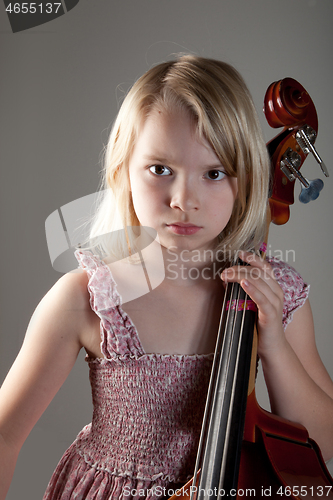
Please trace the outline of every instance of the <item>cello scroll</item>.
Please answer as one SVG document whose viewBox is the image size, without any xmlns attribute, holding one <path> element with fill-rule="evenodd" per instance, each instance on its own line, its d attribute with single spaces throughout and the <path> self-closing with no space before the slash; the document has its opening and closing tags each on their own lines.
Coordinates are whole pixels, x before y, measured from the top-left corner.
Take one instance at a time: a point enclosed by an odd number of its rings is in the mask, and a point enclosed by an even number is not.
<svg viewBox="0 0 333 500">
<path fill-rule="evenodd" d="M 329 175 L 325 165 L 314 146 L 318 130 L 318 124 L 317 113 L 313 101 L 302 85 L 292 78 L 286 78 L 277 82 L 272 83 L 267 89 L 264 101 L 264 112 L 269 125 L 275 128 L 284 126 L 284 130 L 267 144 L 268 149 L 271 159 L 273 184 L 269 202 L 271 211 L 272 222 L 279 225 L 287 222 L 289 218 L 289 206 L 294 203 L 294 185 L 296 178 L 301 182 L 302 188 L 299 198 L 302 203 L 306 203 L 317 198 L 323 187 L 323 181 L 319 179 L 309 181 L 300 173 L 300 168 L 307 156 L 311 151 L 326 177 Z"/>
</svg>

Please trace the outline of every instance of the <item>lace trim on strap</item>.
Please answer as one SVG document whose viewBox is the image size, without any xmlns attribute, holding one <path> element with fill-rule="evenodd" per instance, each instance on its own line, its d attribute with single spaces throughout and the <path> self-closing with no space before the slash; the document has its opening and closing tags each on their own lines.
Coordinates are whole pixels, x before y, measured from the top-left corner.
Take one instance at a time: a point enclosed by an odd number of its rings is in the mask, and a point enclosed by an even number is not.
<svg viewBox="0 0 333 500">
<path fill-rule="evenodd" d="M 106 359 L 127 358 L 137 358 L 145 354 L 140 341 L 136 328 L 127 314 L 122 310 L 121 305 L 122 301 L 117 289 L 116 283 L 108 266 L 97 256 L 86 250 L 76 250 L 75 255 L 81 268 L 85 270 L 89 276 L 88 289 L 90 296 L 90 304 L 92 309 L 101 318 L 101 350 Z"/>
<path fill-rule="evenodd" d="M 272 267 L 277 281 L 281 287 L 284 293 L 283 322 L 284 330 L 292 320 L 294 312 L 298 309 L 303 306 L 309 296 L 310 286 L 306 284 L 298 272 L 291 266 L 284 262 L 273 257 L 267 257 L 267 261 Z"/>
</svg>

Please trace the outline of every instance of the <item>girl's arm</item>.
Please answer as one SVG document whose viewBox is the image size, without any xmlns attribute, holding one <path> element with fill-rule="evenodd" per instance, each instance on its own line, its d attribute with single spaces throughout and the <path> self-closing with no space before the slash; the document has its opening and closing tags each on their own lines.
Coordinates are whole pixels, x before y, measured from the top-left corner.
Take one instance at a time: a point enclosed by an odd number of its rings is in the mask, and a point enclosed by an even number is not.
<svg viewBox="0 0 333 500">
<path fill-rule="evenodd" d="M 320 358 L 316 347 L 312 315 L 310 306 L 308 301 L 299 309 L 295 311 L 292 322 L 288 325 L 284 333 L 282 325 L 283 291 L 275 280 L 272 268 L 263 260 L 250 254 L 243 254 L 242 258 L 249 263 L 249 267 L 234 267 L 223 272 L 222 277 L 225 281 L 238 281 L 258 307 L 258 328 L 259 336 L 258 351 L 261 361 L 273 412 L 292 421 L 300 423 L 306 427 L 310 435 L 318 444 L 326 461 L 333 456 L 333 384 Z"/>
<path fill-rule="evenodd" d="M 325 460 L 330 459 L 333 455 L 333 383 L 320 358 L 316 346 L 311 308 L 308 299 L 303 306 L 295 312 L 292 322 L 287 326 L 285 333 L 285 341 L 276 349 L 275 353 L 265 352 L 260 356 L 273 412 L 287 419 L 300 423 L 306 427 L 310 435 L 319 445 Z"/>
<path fill-rule="evenodd" d="M 74 364 L 82 345 L 81 340 L 86 335 L 94 313 L 90 310 L 87 288 L 87 277 L 84 272 L 70 273 L 62 277 L 40 302 L 30 321 L 24 342 L 20 351 L 0 390 L 0 500 L 4 500 L 12 478 L 18 454 L 22 445 L 33 427 L 66 379 Z"/>
</svg>

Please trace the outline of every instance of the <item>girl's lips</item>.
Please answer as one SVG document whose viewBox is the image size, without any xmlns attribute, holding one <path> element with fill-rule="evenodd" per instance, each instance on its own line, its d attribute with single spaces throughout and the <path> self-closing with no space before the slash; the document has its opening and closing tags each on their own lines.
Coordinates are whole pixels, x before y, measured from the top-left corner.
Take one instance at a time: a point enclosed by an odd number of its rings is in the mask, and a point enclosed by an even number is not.
<svg viewBox="0 0 333 500">
<path fill-rule="evenodd" d="M 173 223 L 171 224 L 167 224 L 167 226 L 173 233 L 181 235 L 192 235 L 198 232 L 201 228 L 201 227 L 190 224 L 178 223 Z"/>
</svg>

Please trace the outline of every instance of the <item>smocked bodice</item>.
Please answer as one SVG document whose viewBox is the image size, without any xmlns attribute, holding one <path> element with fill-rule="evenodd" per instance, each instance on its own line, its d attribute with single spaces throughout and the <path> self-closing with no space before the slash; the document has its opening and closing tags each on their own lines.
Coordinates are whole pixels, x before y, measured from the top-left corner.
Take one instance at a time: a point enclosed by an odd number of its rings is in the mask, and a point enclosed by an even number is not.
<svg viewBox="0 0 333 500">
<path fill-rule="evenodd" d="M 94 411 L 91 427 L 77 442 L 77 451 L 84 457 L 86 461 L 117 475 L 153 480 L 159 477 L 166 481 L 174 482 L 185 481 L 192 473 L 199 436 L 212 359 L 212 355 L 174 355 L 146 354 L 143 349 L 136 329 L 131 320 L 121 307 L 121 298 L 118 293 L 109 268 L 97 258 L 86 252 L 79 251 L 77 256 L 82 267 L 86 269 L 90 277 L 88 288 L 91 296 L 91 306 L 101 318 L 101 347 L 104 359 L 89 359 Z"/>
<path fill-rule="evenodd" d="M 93 391 L 94 414 L 90 431 L 78 442 L 77 451 L 84 456 L 85 460 L 114 474 L 149 480 L 160 478 L 172 482 L 185 481 L 192 471 L 198 440 L 211 363 L 209 357 L 175 357 L 151 355 L 135 359 L 106 363 L 90 362 L 90 374 Z M 98 456 L 99 463 L 95 462 Z"/>
</svg>

